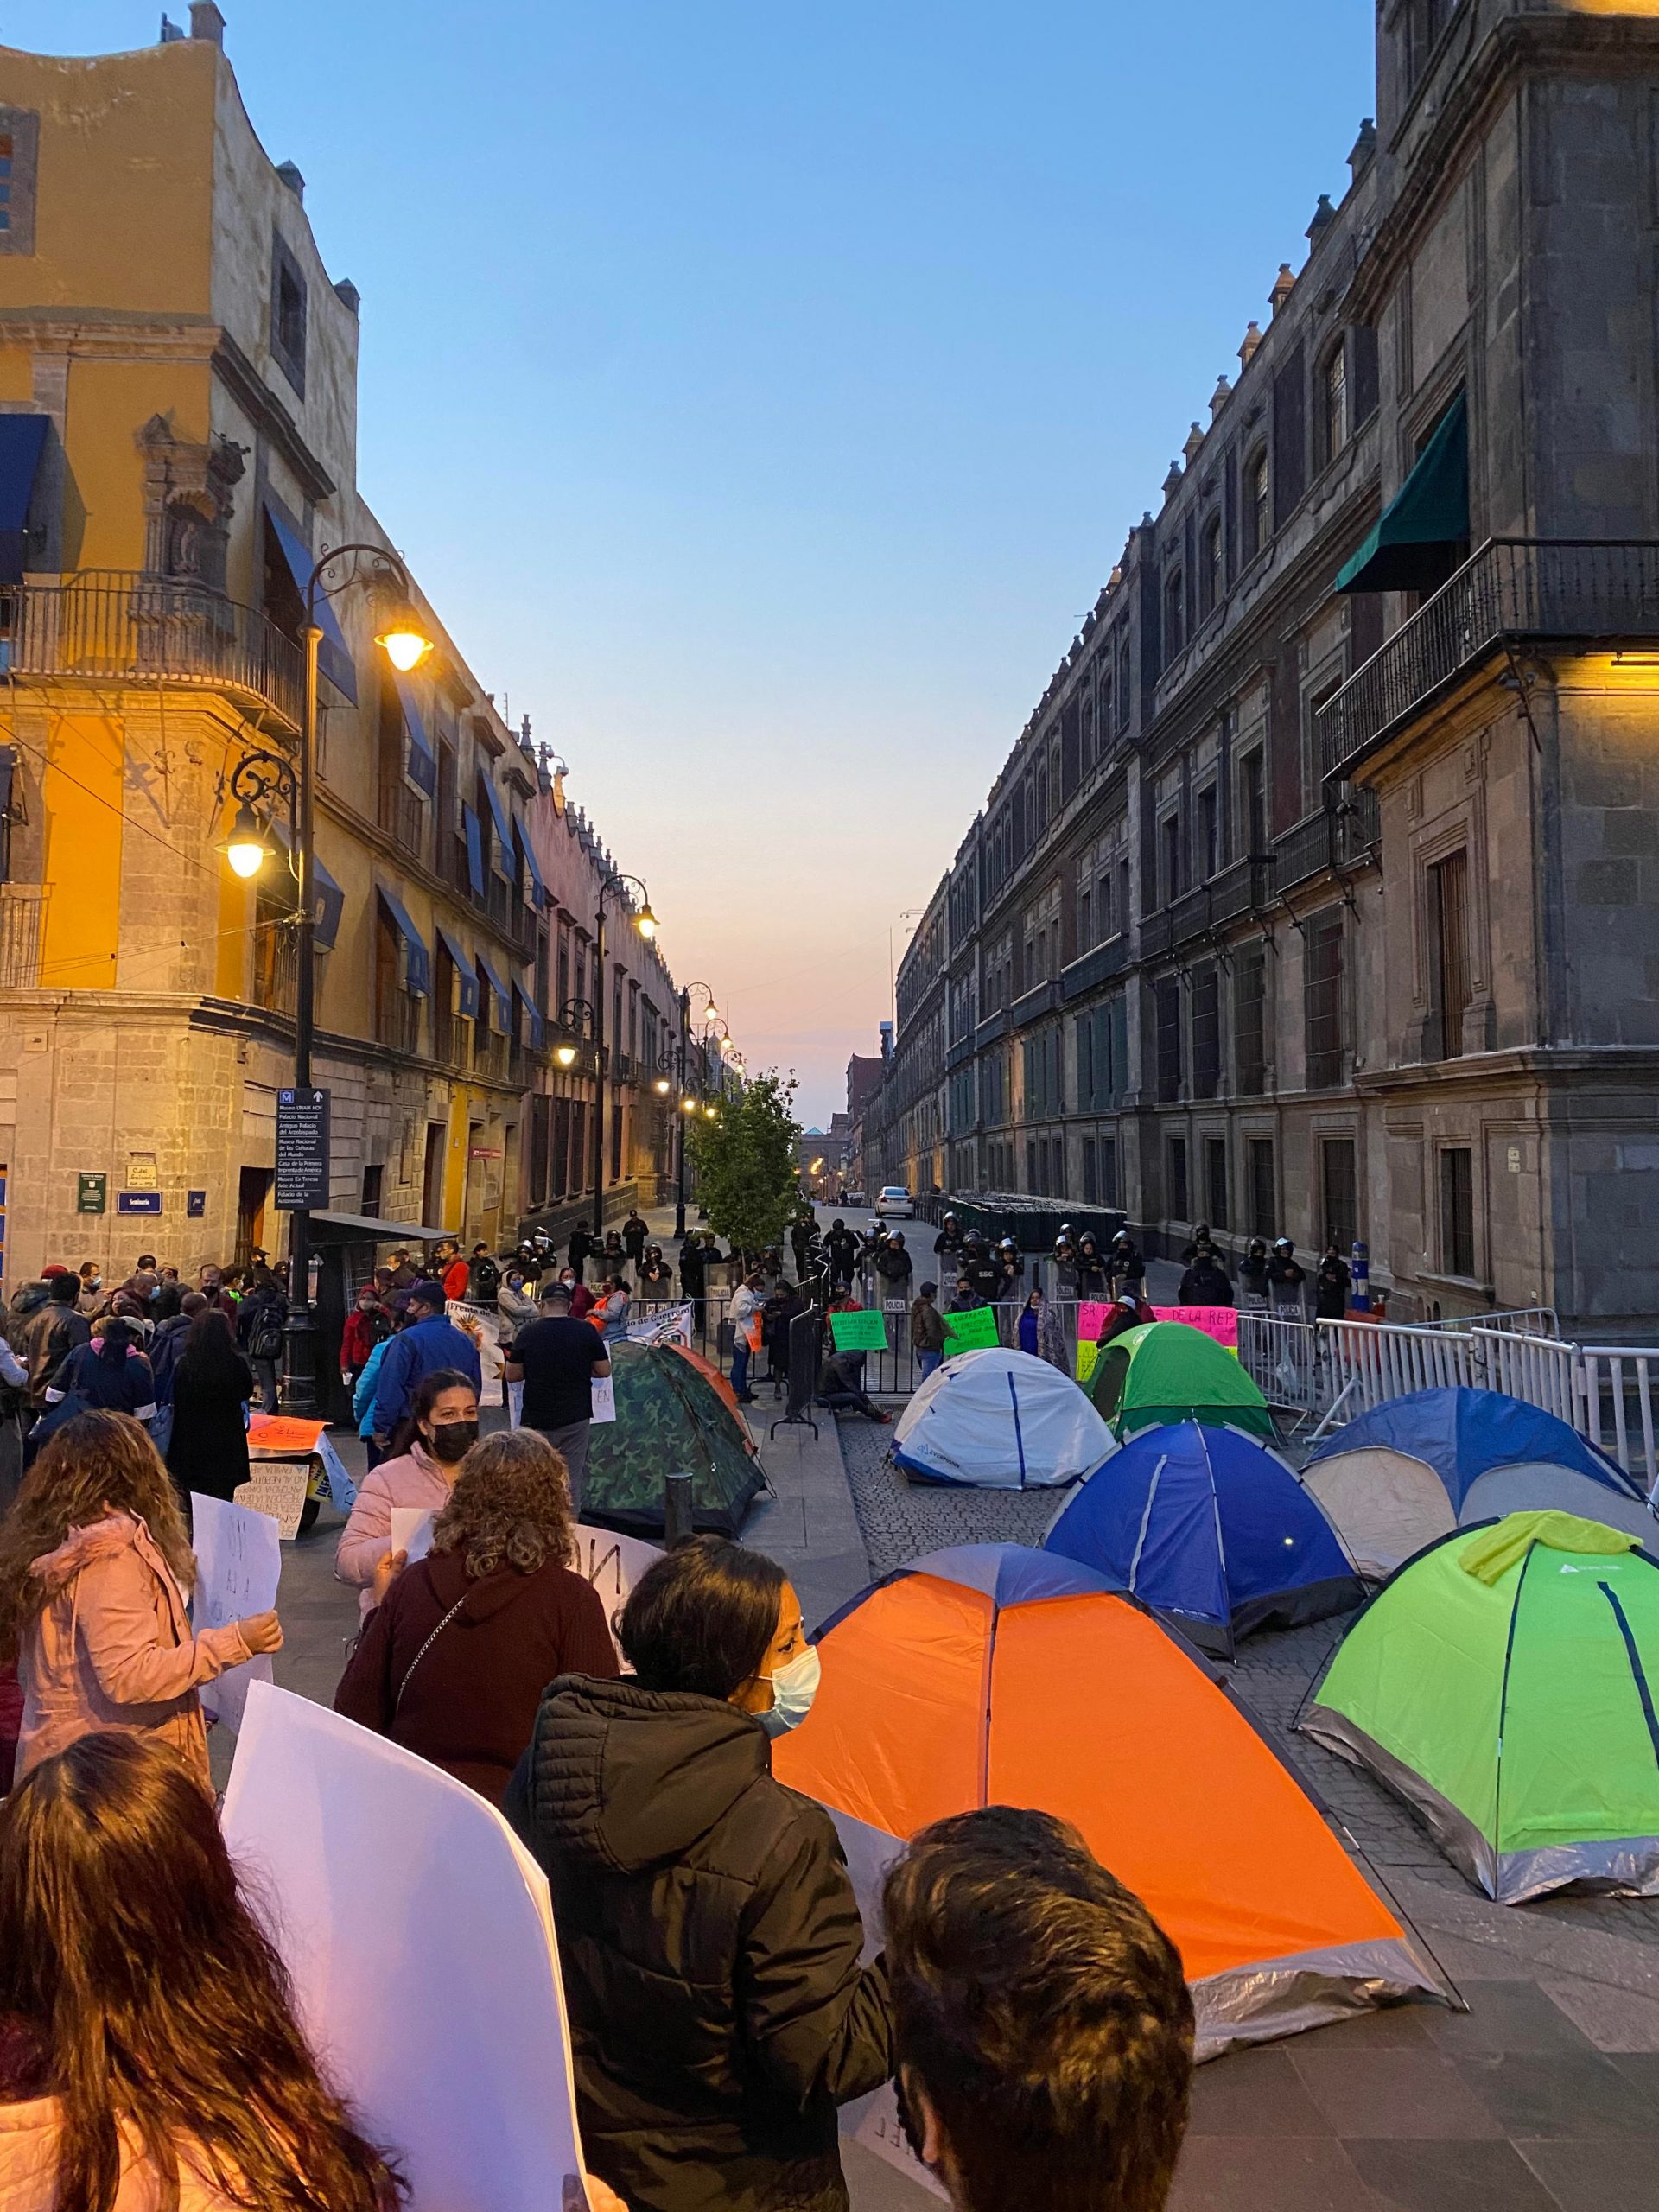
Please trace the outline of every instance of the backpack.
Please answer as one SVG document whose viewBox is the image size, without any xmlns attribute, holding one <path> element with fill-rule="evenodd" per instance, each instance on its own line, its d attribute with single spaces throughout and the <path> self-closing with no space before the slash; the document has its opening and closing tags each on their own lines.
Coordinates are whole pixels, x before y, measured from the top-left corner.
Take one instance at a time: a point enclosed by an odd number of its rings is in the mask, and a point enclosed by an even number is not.
<svg viewBox="0 0 1659 2212">
<path fill-rule="evenodd" d="M 283 1320 L 276 1304 L 271 1300 L 262 1306 L 250 1332 L 248 1349 L 250 1357 L 258 1360 L 275 1360 L 282 1357 L 284 1338 Z"/>
</svg>

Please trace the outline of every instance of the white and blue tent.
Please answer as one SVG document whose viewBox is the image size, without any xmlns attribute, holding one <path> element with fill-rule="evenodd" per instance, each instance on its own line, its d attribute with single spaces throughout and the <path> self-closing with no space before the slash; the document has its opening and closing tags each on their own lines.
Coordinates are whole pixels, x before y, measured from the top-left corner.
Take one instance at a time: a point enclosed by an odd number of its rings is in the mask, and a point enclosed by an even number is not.
<svg viewBox="0 0 1659 2212">
<path fill-rule="evenodd" d="M 959 1354 L 944 1363 L 916 1391 L 894 1431 L 893 1461 L 916 1481 L 967 1486 L 1018 1489 L 1062 1485 L 1094 1473 L 1116 1448 L 1109 1427 L 1083 1391 L 1056 1367 L 1023 1351 L 987 1348 Z"/>
<path fill-rule="evenodd" d="M 1301 1476 L 1363 1573 L 1377 1580 L 1452 1530 L 1528 1510 L 1556 1510 L 1620 1529 L 1659 1551 L 1659 1523 L 1639 1487 L 1617 1462 L 1551 1413 L 1501 1393 L 1461 1387 L 1419 1391 L 1378 1405 L 1328 1438 L 1311 1454 Z"/>
</svg>

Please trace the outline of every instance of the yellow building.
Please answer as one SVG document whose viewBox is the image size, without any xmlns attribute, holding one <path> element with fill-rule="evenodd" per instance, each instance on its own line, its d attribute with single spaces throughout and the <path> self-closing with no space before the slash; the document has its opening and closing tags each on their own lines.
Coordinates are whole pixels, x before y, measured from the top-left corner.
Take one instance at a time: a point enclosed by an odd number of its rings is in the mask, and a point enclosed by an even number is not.
<svg viewBox="0 0 1659 2212">
<path fill-rule="evenodd" d="M 357 292 L 327 273 L 310 232 L 299 172 L 269 159 L 245 115 L 213 5 L 192 7 L 192 33 L 139 53 L 66 60 L 0 48 L 0 1134 L 6 1284 L 90 1256 L 117 1281 L 149 1249 L 188 1270 L 282 1241 L 271 1200 L 276 1089 L 292 1080 L 295 884 L 279 850 L 253 882 L 240 881 L 223 858 L 238 764 L 260 748 L 291 754 L 302 716 L 303 582 L 328 548 L 388 542 L 355 488 Z M 315 1081 L 332 1091 L 331 1213 L 319 1236 L 345 1244 L 352 1216 L 497 1241 L 517 1230 L 523 1098 L 538 1069 L 547 990 L 547 905 L 524 825 L 539 771 L 422 601 L 436 651 L 412 677 L 396 677 L 372 641 L 377 603 L 360 576 L 321 613 Z M 286 842 L 286 808 L 265 806 L 272 845 Z"/>
</svg>

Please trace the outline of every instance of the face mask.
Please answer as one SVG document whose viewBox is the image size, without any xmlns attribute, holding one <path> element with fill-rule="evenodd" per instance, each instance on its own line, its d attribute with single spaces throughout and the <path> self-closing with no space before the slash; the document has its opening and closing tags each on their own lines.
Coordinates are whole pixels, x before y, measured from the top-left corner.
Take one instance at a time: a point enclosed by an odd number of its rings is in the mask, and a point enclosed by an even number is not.
<svg viewBox="0 0 1659 2212">
<path fill-rule="evenodd" d="M 479 1434 L 479 1422 L 475 1420 L 435 1424 L 430 1433 L 429 1442 L 433 1454 L 441 1462 L 447 1465 L 458 1463 L 476 1441 Z"/>
<path fill-rule="evenodd" d="M 776 1738 L 798 1726 L 810 1710 L 821 1681 L 821 1664 L 817 1647 L 809 1646 L 771 1675 L 774 1702 L 772 1709 L 757 1716 L 766 1736 Z"/>
</svg>

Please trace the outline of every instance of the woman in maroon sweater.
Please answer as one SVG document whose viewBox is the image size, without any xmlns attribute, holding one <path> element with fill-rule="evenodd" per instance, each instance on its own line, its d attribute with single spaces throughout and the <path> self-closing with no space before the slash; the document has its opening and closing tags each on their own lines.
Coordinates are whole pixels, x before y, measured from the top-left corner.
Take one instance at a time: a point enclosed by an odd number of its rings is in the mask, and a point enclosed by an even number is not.
<svg viewBox="0 0 1659 2212">
<path fill-rule="evenodd" d="M 571 1569 L 573 1520 L 565 1461 L 538 1433 L 523 1429 L 493 1433 L 470 1448 L 434 1529 L 430 1554 L 397 1574 L 368 1624 L 336 1691 L 335 1710 L 430 1760 L 499 1805 L 518 1759 L 530 1743 L 543 1690 L 561 1674 L 616 1676 L 619 1667 L 601 1601 L 590 1583 Z"/>
</svg>

